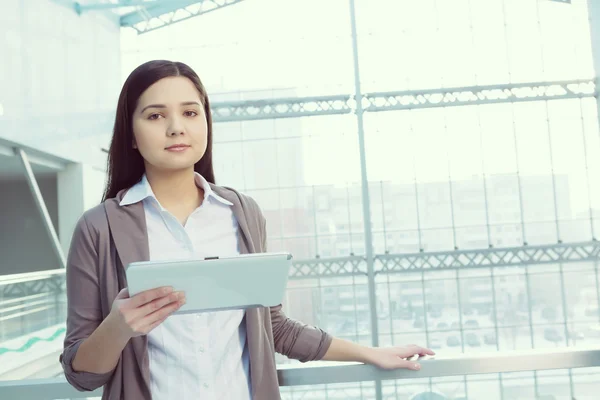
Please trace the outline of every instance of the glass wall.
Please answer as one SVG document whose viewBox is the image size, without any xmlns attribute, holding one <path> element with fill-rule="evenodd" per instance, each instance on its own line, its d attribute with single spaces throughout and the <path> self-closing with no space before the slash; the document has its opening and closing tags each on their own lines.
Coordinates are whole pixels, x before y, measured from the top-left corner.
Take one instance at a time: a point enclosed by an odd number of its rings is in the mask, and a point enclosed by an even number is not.
<svg viewBox="0 0 600 400">
<path fill-rule="evenodd" d="M 480 268 L 427 269 L 377 274 L 375 282 L 379 345 L 426 344 L 443 354 L 599 344 L 598 270 L 596 261 L 570 263 L 532 262 L 508 267 L 500 257 L 503 248 L 591 242 L 599 228 L 600 192 L 596 183 L 600 178 L 600 148 L 596 99 L 584 97 L 549 101 L 503 102 L 455 107 L 416 107 L 410 110 L 364 113 L 364 130 L 374 254 L 402 255 L 475 250 L 487 251 L 491 261 Z M 296 259 L 309 260 L 304 272 L 290 281 L 285 307 L 290 316 L 321 327 L 338 336 L 368 344 L 372 341 L 367 275 L 363 273 L 324 277 L 314 271 L 333 265 L 339 273 L 355 255 L 366 272 L 366 254 L 357 123 L 354 115 L 325 116 L 221 123 L 215 125 L 215 155 L 218 182 L 240 188 L 257 199 L 268 219 L 269 249 L 291 251 Z M 586 1 L 574 0 L 569 4 L 536 0 L 438 1 L 356 0 L 360 78 L 362 93 L 427 90 L 592 79 L 594 75 Z M 142 61 L 162 57 L 186 62 L 198 70 L 215 102 L 355 93 L 349 3 L 345 0 L 299 2 L 256 0 L 143 35 L 122 34 L 123 76 Z M 465 396 L 489 385 L 477 377 L 407 385 L 386 385 L 384 392 L 388 398 L 413 398 L 423 385 L 446 396 Z M 329 397 L 371 398 L 374 386 L 366 384 L 327 388 Z M 497 398 L 516 398 L 506 394 L 522 383 L 531 389 L 528 375 L 501 378 Z M 310 395 L 295 387 L 287 397 Z M 321 389 L 312 388 L 311 395 L 320 398 Z"/>
</svg>

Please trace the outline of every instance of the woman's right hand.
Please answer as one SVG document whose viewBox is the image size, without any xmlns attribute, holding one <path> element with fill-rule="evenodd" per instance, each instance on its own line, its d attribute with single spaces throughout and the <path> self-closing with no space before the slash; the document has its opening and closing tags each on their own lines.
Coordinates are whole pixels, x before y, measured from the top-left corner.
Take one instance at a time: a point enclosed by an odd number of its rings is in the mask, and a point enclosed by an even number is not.
<svg viewBox="0 0 600 400">
<path fill-rule="evenodd" d="M 161 287 L 141 292 L 130 298 L 127 288 L 121 290 L 113 303 L 109 317 L 111 317 L 121 337 L 128 339 L 147 334 L 164 321 L 169 316 L 185 304 L 185 296 L 183 292 L 173 292 L 172 287 Z"/>
</svg>

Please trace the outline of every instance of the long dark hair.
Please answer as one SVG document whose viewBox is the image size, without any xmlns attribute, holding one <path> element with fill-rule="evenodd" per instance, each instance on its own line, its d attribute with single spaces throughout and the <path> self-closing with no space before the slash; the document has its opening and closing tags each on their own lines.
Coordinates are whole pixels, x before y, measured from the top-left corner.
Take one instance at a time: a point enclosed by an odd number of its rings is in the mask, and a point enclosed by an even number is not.
<svg viewBox="0 0 600 400">
<path fill-rule="evenodd" d="M 132 116 L 140 97 L 145 90 L 153 84 L 163 78 L 182 76 L 187 78 L 194 84 L 200 95 L 207 121 L 207 146 L 204 155 L 194 166 L 194 170 L 202 175 L 208 182 L 215 183 L 212 161 L 212 120 L 209 101 L 206 91 L 199 77 L 190 67 L 183 63 L 163 60 L 153 60 L 145 63 L 136 68 L 129 76 L 125 82 L 121 91 L 118 102 L 112 140 L 109 151 L 107 164 L 108 176 L 102 201 L 115 197 L 120 190 L 129 188 L 140 181 L 145 171 L 144 161 L 139 151 L 132 146 L 133 141 Z"/>
</svg>

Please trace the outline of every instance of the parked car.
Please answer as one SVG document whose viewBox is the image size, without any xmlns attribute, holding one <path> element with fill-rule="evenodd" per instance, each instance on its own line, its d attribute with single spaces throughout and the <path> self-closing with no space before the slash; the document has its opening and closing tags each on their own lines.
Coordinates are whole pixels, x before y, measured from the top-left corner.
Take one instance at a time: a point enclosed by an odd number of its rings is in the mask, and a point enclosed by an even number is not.
<svg viewBox="0 0 600 400">
<path fill-rule="evenodd" d="M 546 328 L 544 331 L 544 338 L 548 341 L 555 343 L 557 343 L 563 341 L 564 339 L 560 333 L 554 328 Z"/>
<path fill-rule="evenodd" d="M 496 345 L 497 343 L 497 341 L 495 333 L 491 332 L 490 333 L 486 333 L 484 336 L 484 343 L 487 345 Z"/>
<path fill-rule="evenodd" d="M 449 336 L 447 339 L 447 346 L 450 347 L 456 347 L 460 346 L 460 339 L 456 336 Z"/>
<path fill-rule="evenodd" d="M 437 324 L 437 329 L 440 330 L 447 330 L 449 329 L 449 325 L 448 324 L 444 322 L 441 322 Z"/>
<path fill-rule="evenodd" d="M 474 320 L 468 320 L 463 324 L 465 328 L 479 328 L 479 324 L 478 321 Z"/>
<path fill-rule="evenodd" d="M 558 313 L 556 309 L 552 307 L 545 307 L 542 311 L 541 315 L 543 319 L 547 320 L 548 321 L 554 321 L 558 318 Z"/>
<path fill-rule="evenodd" d="M 468 346 L 473 347 L 477 347 L 481 346 L 481 342 L 479 338 L 476 334 L 471 332 L 472 333 L 467 333 L 465 336 L 465 341 Z"/>
</svg>

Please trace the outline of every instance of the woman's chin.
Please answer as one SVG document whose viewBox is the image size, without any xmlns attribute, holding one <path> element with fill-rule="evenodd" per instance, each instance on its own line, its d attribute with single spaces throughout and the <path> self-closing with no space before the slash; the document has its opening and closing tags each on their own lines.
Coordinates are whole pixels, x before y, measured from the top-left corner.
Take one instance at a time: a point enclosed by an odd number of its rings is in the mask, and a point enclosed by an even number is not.
<svg viewBox="0 0 600 400">
<path fill-rule="evenodd" d="M 161 163 L 160 165 L 153 167 L 155 168 L 162 171 L 167 172 L 176 172 L 186 170 L 193 170 L 194 168 L 195 162 L 191 161 L 193 162 L 175 162 Z"/>
</svg>

